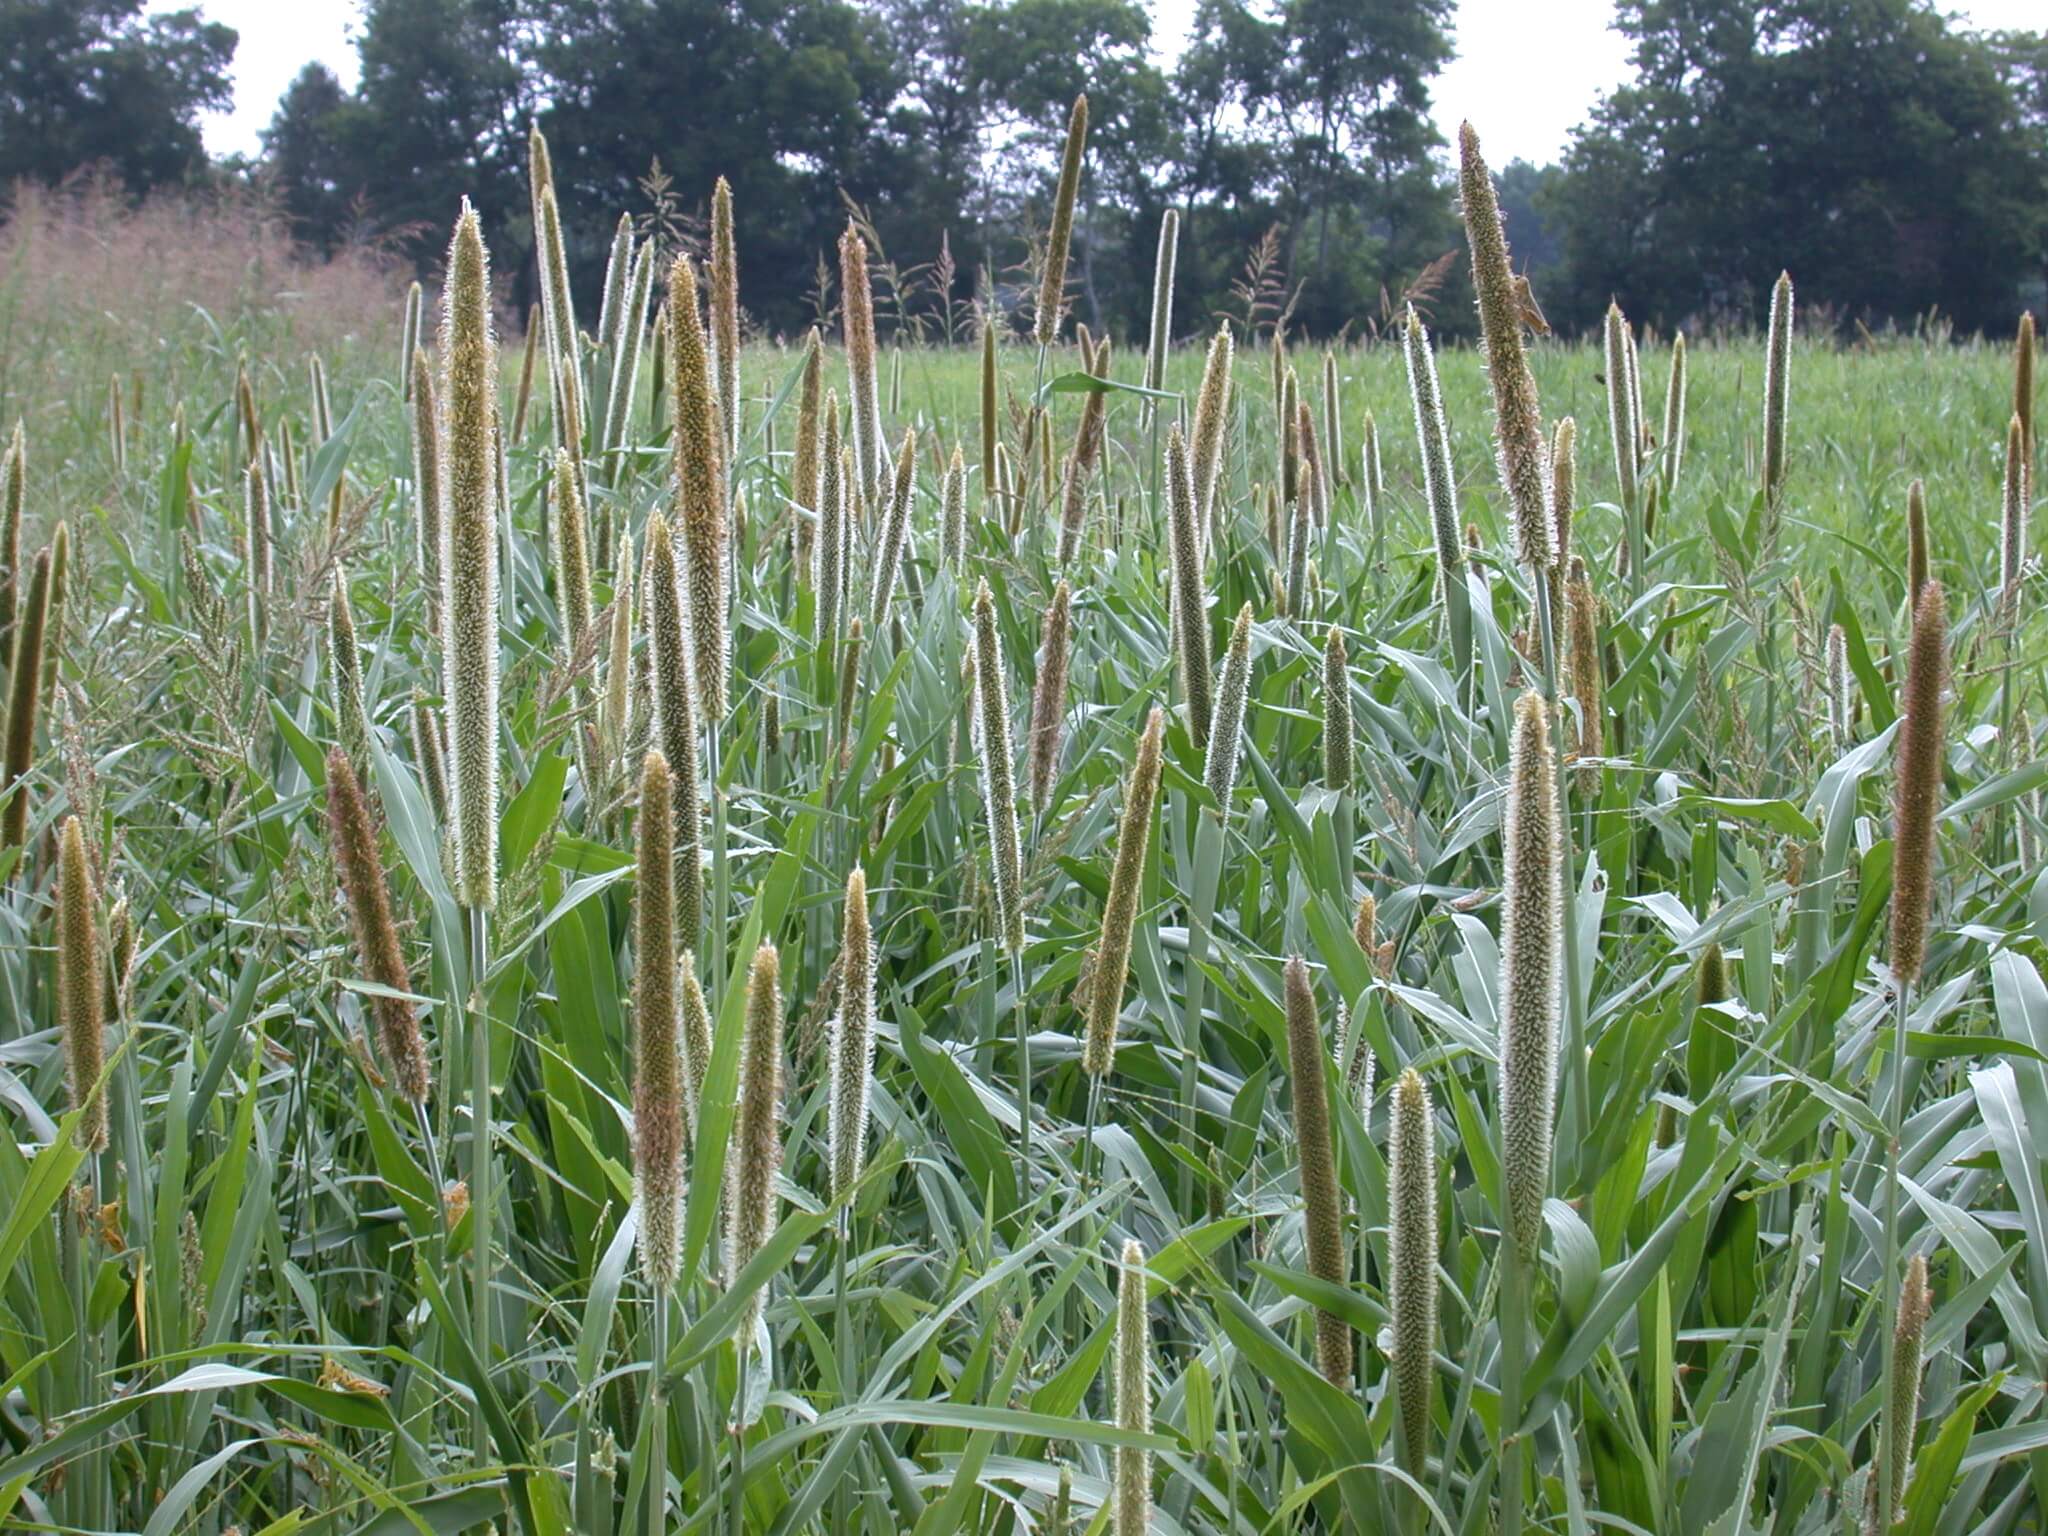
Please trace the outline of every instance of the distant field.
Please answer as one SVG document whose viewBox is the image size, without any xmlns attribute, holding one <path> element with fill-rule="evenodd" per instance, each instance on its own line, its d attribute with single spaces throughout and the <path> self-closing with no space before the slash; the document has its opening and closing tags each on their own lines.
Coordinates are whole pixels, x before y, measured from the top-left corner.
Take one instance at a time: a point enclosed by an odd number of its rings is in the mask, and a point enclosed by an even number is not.
<svg viewBox="0 0 2048 1536">
<path fill-rule="evenodd" d="M 1050 392 L 1051 478 L 1026 448 L 1038 349 L 1004 339 L 995 435 L 1021 472 L 1014 503 L 985 495 L 980 350 L 881 346 L 876 389 L 888 458 L 915 431 L 899 576 L 888 580 L 889 490 L 851 521 L 840 620 L 820 623 L 810 486 L 797 486 L 803 347 L 746 346 L 728 572 L 699 554 L 720 481 L 671 477 L 671 381 L 656 400 L 651 334 L 615 450 L 602 439 L 615 345 L 581 316 L 585 436 L 561 460 L 546 358 L 514 437 L 522 337 L 502 334 L 487 391 L 506 435 L 505 502 L 462 500 L 489 457 L 454 424 L 435 434 L 450 543 L 421 547 L 402 282 L 365 265 L 307 271 L 262 228 L 124 224 L 108 213 L 0 242 L 0 434 L 24 423 L 14 635 L 26 634 L 36 557 L 66 524 L 67 565 L 41 648 L 6 651 L 22 825 L 0 858 L 0 1520 L 32 1529 L 255 1531 L 1198 1532 L 1490 1530 L 1823 1531 L 1861 1526 L 1890 1397 L 1914 1533 L 2035 1530 L 2048 1433 L 2048 1011 L 2039 568 L 1999 590 L 2012 345 L 1897 336 L 1793 344 L 1783 500 L 1763 504 L 1763 342 L 1692 339 L 1681 458 L 1664 434 L 1670 338 L 1642 338 L 1638 499 L 1624 506 L 1598 344 L 1530 342 L 1545 431 L 1576 418 L 1575 579 L 1517 565 L 1479 352 L 1440 357 L 1465 578 L 1446 594 L 1399 335 L 1324 353 L 1301 339 L 1286 354 L 1332 480 L 1328 525 L 1267 504 L 1283 473 L 1268 337 L 1240 342 L 1206 545 L 1177 589 L 1164 445 L 1176 416 L 1194 424 L 1208 328 L 1177 316 L 1163 407 L 1109 392 L 1070 560 L 1056 546 L 1085 394 Z M 1947 611 L 1945 725 L 1929 747 L 1940 804 L 1925 966 L 1901 1009 L 1893 971 L 1894 778 L 1909 641 L 1907 499 L 1918 478 Z M 1555 1150 L 1534 1171 L 1500 1044 L 1531 995 L 1556 1014 Z M 721 712 L 699 648 L 715 606 L 730 622 L 730 704 Z M 1507 1238 L 1512 1190 L 1549 1196 L 1527 1270 Z M 1558 702 L 1545 703 L 1539 591 L 1555 579 Z M 964 552 L 950 550 L 947 461 L 963 454 Z M 501 793 L 465 820 L 463 774 L 487 758 Z M 579 504 L 588 568 L 562 556 L 564 496 Z M 463 382 L 460 347 L 425 368 L 444 405 Z M 852 393 L 838 334 L 826 337 L 820 388 Z M 1083 368 L 1069 326 L 1042 366 L 1055 382 Z M 430 1088 L 415 1107 L 404 1052 L 416 1026 Z M 1067 601 L 1065 686 L 1043 624 Z M 1110 378 L 1136 383 L 1144 349 L 1117 341 Z M 859 987 L 861 913 L 873 929 L 873 999 Z M 1904 1287 L 1925 1260 L 1931 1321 Z"/>
</svg>

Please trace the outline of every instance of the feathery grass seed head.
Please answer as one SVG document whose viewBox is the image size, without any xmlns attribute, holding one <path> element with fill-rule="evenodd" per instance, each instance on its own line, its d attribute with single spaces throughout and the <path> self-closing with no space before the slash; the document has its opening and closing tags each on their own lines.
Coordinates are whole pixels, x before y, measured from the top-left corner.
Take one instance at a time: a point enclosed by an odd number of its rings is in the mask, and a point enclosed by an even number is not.
<svg viewBox="0 0 2048 1536">
<path fill-rule="evenodd" d="M 708 725 L 717 726 L 728 713 L 727 551 L 730 532 L 724 452 L 693 263 L 683 254 L 672 266 L 669 300 L 671 381 L 677 518 L 687 576 L 696 706 Z"/>
<path fill-rule="evenodd" d="M 1070 116 L 1037 301 L 1034 336 L 1040 347 L 1050 346 L 1059 334 L 1075 206 L 1088 125 L 1089 108 L 1086 94 L 1076 96 Z"/>
<path fill-rule="evenodd" d="M 1421 1481 L 1425 1470 L 1431 1425 L 1431 1396 L 1438 1303 L 1436 1159 L 1430 1097 L 1420 1075 L 1411 1067 L 1403 1072 L 1394 1090 L 1389 1173 L 1388 1302 L 1392 1322 L 1393 1372 L 1402 1431 L 1403 1465 L 1410 1475 Z"/>
<path fill-rule="evenodd" d="M 1156 705 L 1150 712 L 1129 777 L 1089 993 L 1087 1029 L 1082 1058 L 1083 1071 L 1099 1077 L 1111 1070 L 1147 849 L 1161 769 L 1164 714 Z"/>
<path fill-rule="evenodd" d="M 348 755 L 337 747 L 328 755 L 326 792 L 330 840 L 361 964 L 367 978 L 387 991 L 369 998 L 384 1058 L 398 1094 L 414 1105 L 425 1103 L 432 1076 L 414 1005 L 407 996 L 413 989 L 392 911 L 376 833 L 364 794 Z"/>
<path fill-rule="evenodd" d="M 1940 583 L 1928 582 L 1915 604 L 1906 676 L 1900 702 L 1903 719 L 1897 741 L 1890 959 L 1892 971 L 1901 985 L 1910 986 L 1921 973 L 1931 903 L 1936 826 L 1945 749 L 1943 693 L 1947 674 L 1945 593 Z"/>
<path fill-rule="evenodd" d="M 1033 810 L 1044 811 L 1058 762 L 1065 714 L 1070 654 L 1071 584 L 1063 578 L 1056 586 L 1045 614 L 1030 718 L 1028 788 Z"/>
<path fill-rule="evenodd" d="M 1768 325 L 1764 379 L 1765 401 L 1764 420 L 1763 489 L 1767 506 L 1775 508 L 1782 498 L 1785 473 L 1790 351 L 1794 319 L 1794 294 L 1789 274 L 1782 271 L 1773 288 Z"/>
<path fill-rule="evenodd" d="M 1218 805 L 1219 813 L 1227 820 L 1242 754 L 1244 722 L 1248 701 L 1253 611 L 1250 602 L 1243 603 L 1234 623 L 1213 712 L 1204 769 L 1204 782 Z"/>
<path fill-rule="evenodd" d="M 1024 942 L 1021 853 L 1013 772 L 1007 683 L 993 597 L 985 579 L 978 586 L 973 607 L 974 648 L 981 785 L 990 844 L 998 935 L 1002 948 L 1013 954 L 1020 952 Z"/>
<path fill-rule="evenodd" d="M 1149 1362 L 1148 1284 L 1144 1250 L 1135 1240 L 1126 1240 L 1122 1253 L 1117 1297 L 1115 1393 L 1116 1427 L 1132 1434 L 1151 1433 Z M 1117 1446 L 1115 1453 L 1113 1536 L 1147 1536 L 1151 1523 L 1151 1453 L 1139 1446 Z"/>
<path fill-rule="evenodd" d="M 766 941 L 757 948 L 749 970 L 739 1116 L 739 1170 L 731 1267 L 736 1275 L 762 1249 L 775 1225 L 775 1177 L 780 1165 L 779 1111 L 782 1077 L 782 1007 L 778 949 Z M 743 1342 L 749 1339 L 762 1302 L 758 1291 L 748 1305 L 738 1334 Z"/>
<path fill-rule="evenodd" d="M 71 1105 L 79 1117 L 73 1144 L 87 1155 L 105 1150 L 108 1143 L 106 1102 L 98 1086 L 104 1064 L 103 1013 L 104 994 L 97 923 L 97 892 L 85 845 L 81 820 L 75 813 L 66 818 L 61 835 L 56 908 L 57 994 L 60 1031 Z"/>
<path fill-rule="evenodd" d="M 660 752 L 649 752 L 643 762 L 636 829 L 634 997 L 634 1172 L 641 1208 L 640 1255 L 657 1295 L 669 1295 L 678 1280 L 681 1254 L 680 1223 L 685 1149 L 683 1071 L 677 1036 L 677 940 L 673 870 L 673 778 Z"/>
<path fill-rule="evenodd" d="M 858 1182 L 865 1164 L 869 1092 L 873 1063 L 874 991 L 874 955 L 869 923 L 867 884 L 864 870 L 857 864 L 849 875 L 846 888 L 840 961 L 840 1005 L 833 1026 L 828 1141 L 832 1199 L 839 1200 Z"/>
<path fill-rule="evenodd" d="M 1548 461 L 1541 426 L 1537 388 L 1527 362 L 1522 336 L 1522 308 L 1510 262 L 1504 225 L 1493 184 L 1471 124 L 1460 128 L 1460 187 L 1483 338 L 1495 408 L 1495 438 L 1501 481 L 1512 511 L 1518 562 L 1537 572 L 1555 564 L 1554 534 L 1549 515 Z"/>
<path fill-rule="evenodd" d="M 1516 700 L 1504 826 L 1500 1072 L 1502 1157 L 1506 1232 L 1522 1262 L 1533 1264 L 1541 1243 L 1544 1202 L 1549 1193 L 1557 1058 L 1557 1023 L 1560 1000 L 1561 879 L 1556 790 L 1547 707 L 1541 696 L 1530 690 Z"/>
<path fill-rule="evenodd" d="M 1201 534 L 1186 441 L 1177 422 L 1170 430 L 1166 453 L 1174 631 L 1190 737 L 1198 748 L 1206 746 L 1211 726 L 1212 686 L 1206 594 L 1202 576 Z"/>
<path fill-rule="evenodd" d="M 1346 644 L 1340 627 L 1332 623 L 1328 630 L 1323 655 L 1322 734 L 1324 782 L 1326 788 L 1340 793 L 1349 790 L 1354 774 L 1354 731 Z"/>
<path fill-rule="evenodd" d="M 445 381 L 441 396 L 442 436 L 444 670 L 452 739 L 451 787 L 458 900 L 466 907 L 488 911 L 496 902 L 498 820 L 498 529 L 496 515 L 496 361 L 490 314 L 489 264 L 477 215 L 465 200 L 450 246 L 440 349 Z"/>
<path fill-rule="evenodd" d="M 1297 954 L 1289 958 L 1282 972 L 1293 1118 L 1305 1215 L 1305 1240 L 1308 1272 L 1318 1280 L 1341 1287 L 1349 1283 L 1329 1110 L 1323 1034 L 1313 988 L 1305 961 Z M 1332 1385 L 1347 1385 L 1352 1373 L 1352 1342 L 1349 1328 L 1340 1316 L 1316 1309 L 1316 1347 L 1318 1370 Z"/>
</svg>

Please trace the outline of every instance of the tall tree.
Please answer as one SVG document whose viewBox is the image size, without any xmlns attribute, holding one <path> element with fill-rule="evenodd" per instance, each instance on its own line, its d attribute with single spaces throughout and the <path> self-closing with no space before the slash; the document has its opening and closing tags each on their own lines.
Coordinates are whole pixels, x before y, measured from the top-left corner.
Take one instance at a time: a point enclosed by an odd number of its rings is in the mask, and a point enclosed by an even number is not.
<svg viewBox="0 0 2048 1536">
<path fill-rule="evenodd" d="M 685 209 L 706 207 L 714 179 L 723 174 L 734 184 L 742 301 L 750 311 L 785 330 L 803 321 L 817 251 L 829 248 L 844 220 L 834 189 L 866 201 L 891 192 L 875 175 L 877 145 L 900 83 L 880 19 L 840 0 L 571 0 L 552 9 L 550 25 L 532 55 L 548 82 L 548 106 L 541 119 L 550 139 L 565 210 L 602 236 L 612 212 L 644 203 L 636 185 L 658 155 Z"/>
<path fill-rule="evenodd" d="M 207 166 L 197 120 L 204 111 L 225 107 L 231 99 L 229 72 L 238 34 L 223 24 L 203 22 L 197 7 L 145 16 L 143 0 L 0 0 L 0 186 L 23 177 L 51 183 L 84 166 L 105 163 L 135 192 L 196 177 Z"/>
<path fill-rule="evenodd" d="M 347 150 L 350 137 L 361 129 L 351 118 L 352 102 L 338 78 L 323 63 L 308 63 L 282 96 L 272 122 L 262 135 L 268 166 L 298 238 L 323 253 L 331 253 L 344 236 L 357 189 L 356 163 Z"/>
<path fill-rule="evenodd" d="M 1442 145 L 1430 119 L 1429 81 L 1450 55 L 1446 0 L 1203 0 L 1175 80 L 1192 223 L 1205 199 L 1229 210 L 1238 252 L 1273 224 L 1283 230 L 1282 261 L 1299 289 L 1295 321 L 1310 331 L 1333 331 L 1374 311 L 1383 290 L 1398 292 L 1455 239 L 1433 154 Z M 1204 271 L 1210 289 L 1235 270 Z"/>
<path fill-rule="evenodd" d="M 530 207 L 524 183 L 524 129 L 533 87 L 523 62 L 519 0 L 368 0 L 357 45 L 362 74 L 352 110 L 335 118 L 343 164 L 340 192 L 373 208 L 384 231 L 401 234 L 408 249 L 428 260 L 440 250 L 456 201 L 466 194 L 477 208 L 488 238 L 499 247 L 531 250 Z"/>
<path fill-rule="evenodd" d="M 1908 317 L 1938 305 L 1969 328 L 2007 324 L 2020 272 L 2040 270 L 2048 157 L 2038 133 L 2029 133 L 1991 47 L 1922 0 L 1619 0 L 1617 26 L 1634 41 L 1635 81 L 1609 96 L 1567 156 L 1568 177 L 1554 195 L 1570 273 L 1552 314 L 1568 323 L 1587 324 L 1612 294 L 1636 317 L 1675 323 L 1696 312 L 1755 318 L 1780 268 L 1799 278 L 1803 309 L 1817 301 L 1871 317 Z"/>
</svg>

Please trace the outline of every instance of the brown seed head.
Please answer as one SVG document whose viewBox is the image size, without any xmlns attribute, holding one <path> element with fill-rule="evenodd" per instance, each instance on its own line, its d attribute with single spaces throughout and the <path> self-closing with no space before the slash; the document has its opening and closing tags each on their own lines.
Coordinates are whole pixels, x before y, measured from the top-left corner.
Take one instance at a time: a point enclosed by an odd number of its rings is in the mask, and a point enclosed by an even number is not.
<svg viewBox="0 0 2048 1536">
<path fill-rule="evenodd" d="M 327 758 L 327 804 L 330 840 L 361 964 L 367 978 L 394 993 L 411 993 L 412 983 L 393 916 L 375 829 L 349 756 L 336 747 Z M 431 1072 L 414 1005 L 406 996 L 376 995 L 368 1000 L 378 1027 L 379 1042 L 396 1091 L 411 1104 L 423 1104 L 430 1090 Z"/>
<path fill-rule="evenodd" d="M 1941 584 L 1930 581 L 1921 591 L 1915 608 L 1906 679 L 1901 696 L 1902 721 L 1897 744 L 1890 963 L 1899 984 L 1909 987 L 1921 974 L 1932 894 L 1935 837 L 1945 746 L 1943 696 L 1947 673 L 1945 595 Z"/>
</svg>

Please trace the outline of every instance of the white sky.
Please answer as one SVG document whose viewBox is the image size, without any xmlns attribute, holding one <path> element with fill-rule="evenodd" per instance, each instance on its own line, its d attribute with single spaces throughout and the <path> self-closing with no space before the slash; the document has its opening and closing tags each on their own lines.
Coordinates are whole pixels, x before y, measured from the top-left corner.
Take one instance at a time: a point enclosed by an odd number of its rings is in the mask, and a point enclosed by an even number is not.
<svg viewBox="0 0 2048 1536">
<path fill-rule="evenodd" d="M 1611 30 L 1612 0 L 1459 0 L 1456 16 L 1457 57 L 1434 82 L 1435 116 L 1447 140 L 1453 140 L 1458 122 L 1469 115 L 1478 127 L 1490 162 L 1498 167 L 1517 157 L 1542 162 L 1555 158 L 1601 94 L 1628 75 L 1626 41 Z M 255 153 L 282 93 L 307 61 L 320 59 L 351 87 L 357 76 L 352 34 L 361 14 L 361 0 L 152 0 L 151 11 L 198 3 L 209 18 L 230 24 L 241 34 L 234 64 L 235 102 L 232 112 L 210 116 L 202 126 L 210 151 Z M 1971 0 L 1953 7 L 1958 15 L 1983 28 L 2041 27 L 2042 0 Z M 1147 0 L 1155 16 L 1155 50 L 1166 60 L 1178 53 L 1195 8 L 1195 0 Z M 1544 83 L 1540 92 L 1528 89 L 1532 78 Z"/>
</svg>

